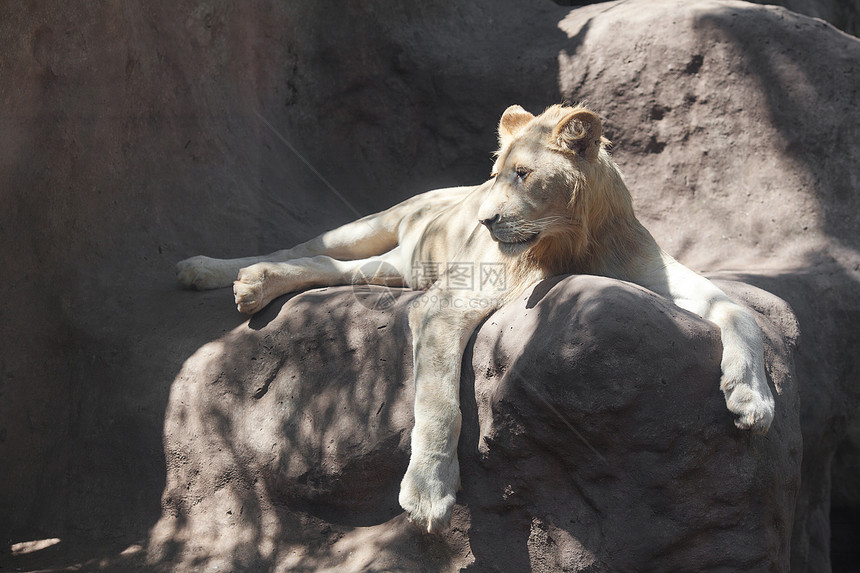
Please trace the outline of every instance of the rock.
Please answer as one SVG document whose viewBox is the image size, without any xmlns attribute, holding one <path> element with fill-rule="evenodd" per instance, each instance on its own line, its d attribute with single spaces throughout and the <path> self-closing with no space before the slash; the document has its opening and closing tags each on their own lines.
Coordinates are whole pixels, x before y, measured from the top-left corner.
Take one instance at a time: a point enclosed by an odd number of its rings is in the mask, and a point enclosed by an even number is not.
<svg viewBox="0 0 860 573">
<path fill-rule="evenodd" d="M 842 30 L 855 36 L 860 35 L 860 3 L 855 0 L 844 1 L 834 0 L 784 0 L 773 4 L 783 6 L 795 12 L 827 21 Z M 761 4 L 765 2 L 755 2 Z"/>
<path fill-rule="evenodd" d="M 834 571 L 849 570 L 860 561 L 860 549 L 857 545 L 855 532 L 860 528 L 860 484 L 856 478 L 860 473 L 860 416 L 855 413 L 845 434 L 834 455 L 831 478 L 832 490 L 830 519 L 832 532 L 831 549 Z"/>
<path fill-rule="evenodd" d="M 767 338 L 768 375 L 776 390 L 778 418 L 766 438 L 736 430 L 718 387 L 721 345 L 716 327 L 633 285 L 600 277 L 574 276 L 548 280 L 492 316 L 479 330 L 467 354 L 461 396 L 465 421 L 460 446 L 463 486 L 452 530 L 439 540 L 405 524 L 396 497 L 407 462 L 411 424 L 411 345 L 407 319 L 408 306 L 421 303 L 421 294 L 404 293 L 390 309 L 376 309 L 360 304 L 350 287 L 329 288 L 283 299 L 190 358 L 173 386 L 164 424 L 168 474 L 163 516 L 156 528 L 150 557 L 182 556 L 181 566 L 240 568 L 369 570 L 390 568 L 456 570 L 467 564 L 476 570 L 525 569 L 584 571 L 718 569 L 742 564 L 746 571 L 788 568 L 793 505 L 800 483 L 801 440 L 797 389 L 792 368 L 793 314 L 781 300 L 749 286 L 734 285 L 735 295 L 756 301 L 766 313 L 759 316 Z M 339 545 L 363 537 L 378 538 L 374 550 L 350 556 L 338 553 Z M 409 539 L 409 551 L 390 537 Z"/>
</svg>

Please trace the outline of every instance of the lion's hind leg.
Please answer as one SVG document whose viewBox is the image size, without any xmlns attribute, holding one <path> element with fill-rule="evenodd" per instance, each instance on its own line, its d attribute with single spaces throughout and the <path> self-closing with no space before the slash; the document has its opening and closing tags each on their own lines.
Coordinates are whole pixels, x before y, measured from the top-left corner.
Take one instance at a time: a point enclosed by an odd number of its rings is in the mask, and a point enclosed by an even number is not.
<svg viewBox="0 0 860 573">
<path fill-rule="evenodd" d="M 280 263 L 323 256 L 345 261 L 366 259 L 370 257 L 383 256 L 398 246 L 399 232 L 402 221 L 411 215 L 441 208 L 462 198 L 470 189 L 465 187 L 430 191 L 410 198 L 384 211 L 366 216 L 326 232 L 310 240 L 288 249 L 280 250 L 267 255 L 232 259 L 218 259 L 205 256 L 195 256 L 179 262 L 176 266 L 177 280 L 186 288 L 204 290 L 230 286 L 237 277 L 240 270 L 261 263 Z"/>
<path fill-rule="evenodd" d="M 288 262 L 311 269 L 324 267 L 321 261 L 314 263 L 313 259 L 320 257 L 332 259 L 361 260 L 367 257 L 382 255 L 397 246 L 397 234 L 385 218 L 371 216 L 325 233 L 311 240 L 292 248 L 275 252 L 268 255 L 230 259 L 218 259 L 205 256 L 196 256 L 179 262 L 176 266 L 177 279 L 184 287 L 199 290 L 205 290 L 230 286 L 236 279 L 242 269 L 250 268 L 260 265 L 258 275 L 263 276 L 262 269 L 267 265 L 275 265 Z M 241 283 L 244 279 L 239 275 L 238 279 Z"/>
<path fill-rule="evenodd" d="M 248 314 L 256 313 L 267 305 L 275 298 L 281 295 L 317 286 L 330 286 L 350 284 L 381 284 L 389 286 L 404 286 L 400 248 L 396 247 L 383 255 L 356 260 L 342 261 L 325 255 L 290 260 L 286 262 L 260 262 L 240 270 L 233 286 L 235 301 L 239 311 Z"/>
</svg>

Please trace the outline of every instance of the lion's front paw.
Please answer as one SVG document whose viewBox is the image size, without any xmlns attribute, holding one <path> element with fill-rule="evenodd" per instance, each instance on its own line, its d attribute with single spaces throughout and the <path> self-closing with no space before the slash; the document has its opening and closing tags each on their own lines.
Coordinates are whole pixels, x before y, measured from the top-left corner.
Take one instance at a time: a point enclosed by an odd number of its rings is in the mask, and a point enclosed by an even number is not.
<svg viewBox="0 0 860 573">
<path fill-rule="evenodd" d="M 233 283 L 233 287 L 235 302 L 239 311 L 246 314 L 254 314 L 266 306 L 270 301 L 266 295 L 266 288 L 267 268 L 265 264 L 257 264 L 240 270 L 237 280 Z"/>
<path fill-rule="evenodd" d="M 459 487 L 459 468 L 456 455 L 452 461 L 440 462 L 427 460 L 423 463 L 411 463 L 402 481 L 399 496 L 399 503 L 407 511 L 410 522 L 430 533 L 440 533 L 449 526 L 456 498 L 456 491 Z"/>
<path fill-rule="evenodd" d="M 775 406 L 773 397 L 766 383 L 752 384 L 742 383 L 724 391 L 728 409 L 737 416 L 735 424 L 738 428 L 755 432 L 761 434 L 765 434 L 771 426 L 774 416 Z"/>
<path fill-rule="evenodd" d="M 223 261 L 204 256 L 195 256 L 176 263 L 176 275 L 178 280 L 183 287 L 199 290 L 206 290 L 229 286 L 233 282 L 234 274 L 225 268 Z"/>
</svg>

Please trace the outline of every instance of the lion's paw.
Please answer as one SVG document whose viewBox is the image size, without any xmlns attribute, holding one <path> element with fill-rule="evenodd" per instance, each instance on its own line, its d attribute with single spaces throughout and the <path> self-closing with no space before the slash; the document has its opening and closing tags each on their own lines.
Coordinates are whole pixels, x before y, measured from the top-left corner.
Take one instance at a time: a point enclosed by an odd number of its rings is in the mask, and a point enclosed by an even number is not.
<svg viewBox="0 0 860 573">
<path fill-rule="evenodd" d="M 459 467 L 455 456 L 453 463 L 449 462 L 438 465 L 423 465 L 411 463 L 402 481 L 399 496 L 399 503 L 407 511 L 409 521 L 431 534 L 437 534 L 447 529 L 450 523 L 459 483 Z"/>
<path fill-rule="evenodd" d="M 226 267 L 221 260 L 203 256 L 195 256 L 176 263 L 176 276 L 182 286 L 197 290 L 207 290 L 229 286 L 232 282 L 235 275 Z"/>
<path fill-rule="evenodd" d="M 257 264 L 240 270 L 237 280 L 233 283 L 233 287 L 235 302 L 239 311 L 246 314 L 254 314 L 266 306 L 270 301 L 266 296 L 266 287 L 267 270 L 265 264 Z"/>
<path fill-rule="evenodd" d="M 765 434 L 771 426 L 774 416 L 775 406 L 773 397 L 766 384 L 761 385 L 764 390 L 757 390 L 754 386 L 747 384 L 738 384 L 729 390 L 725 391 L 726 401 L 728 409 L 737 416 L 734 424 L 740 429 L 752 431 L 759 434 Z"/>
</svg>

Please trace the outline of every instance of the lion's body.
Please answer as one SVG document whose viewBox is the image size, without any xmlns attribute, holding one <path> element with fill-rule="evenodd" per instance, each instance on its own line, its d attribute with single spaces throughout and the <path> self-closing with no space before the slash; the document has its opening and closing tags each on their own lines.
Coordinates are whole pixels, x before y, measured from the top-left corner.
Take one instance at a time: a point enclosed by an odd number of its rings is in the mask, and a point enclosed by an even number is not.
<svg viewBox="0 0 860 573">
<path fill-rule="evenodd" d="M 715 322 L 721 329 L 723 351 L 721 387 L 740 428 L 766 432 L 773 417 L 773 401 L 765 376 L 760 332 L 752 316 L 708 281 L 666 255 L 634 216 L 630 195 L 619 172 L 605 148 L 600 119 L 586 108 L 553 106 L 537 118 L 514 105 L 505 112 L 499 126 L 500 148 L 492 179 L 478 186 L 437 190 L 418 195 L 383 212 L 357 220 L 293 248 L 263 257 L 228 260 L 194 257 L 178 264 L 179 280 L 188 287 L 209 288 L 228 286 L 238 274 L 233 288 L 240 312 L 255 313 L 279 295 L 313 286 L 364 283 L 395 284 L 434 291 L 433 303 L 413 308 L 410 317 L 415 355 L 416 400 L 411 462 L 401 485 L 400 502 L 413 520 L 429 531 L 438 531 L 449 522 L 459 480 L 456 447 L 460 429 L 459 394 L 460 365 L 466 342 L 482 319 L 534 282 L 552 275 L 571 273 L 599 274 L 640 284 L 672 300 L 676 305 Z"/>
</svg>

